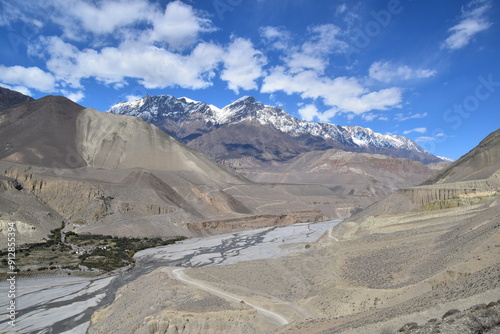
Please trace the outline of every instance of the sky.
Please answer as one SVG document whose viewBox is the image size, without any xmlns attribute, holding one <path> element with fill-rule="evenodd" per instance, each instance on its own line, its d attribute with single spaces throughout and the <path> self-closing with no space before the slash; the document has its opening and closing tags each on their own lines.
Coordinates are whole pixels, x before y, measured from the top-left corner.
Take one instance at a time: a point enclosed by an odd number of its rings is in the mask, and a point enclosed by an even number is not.
<svg viewBox="0 0 500 334">
<path fill-rule="evenodd" d="M 250 95 L 265 104 L 280 107 L 299 119 L 367 127 L 379 133 L 405 135 L 435 155 L 456 159 L 470 150 L 490 133 L 500 127 L 500 0 L 371 0 L 357 1 L 335 0 L 114 0 L 0 0 L 0 85 L 37 98 L 47 95 L 63 95 L 84 106 L 104 111 L 116 103 L 140 98 L 146 95 L 170 95 L 189 98 L 222 107 L 243 96 Z"/>
</svg>

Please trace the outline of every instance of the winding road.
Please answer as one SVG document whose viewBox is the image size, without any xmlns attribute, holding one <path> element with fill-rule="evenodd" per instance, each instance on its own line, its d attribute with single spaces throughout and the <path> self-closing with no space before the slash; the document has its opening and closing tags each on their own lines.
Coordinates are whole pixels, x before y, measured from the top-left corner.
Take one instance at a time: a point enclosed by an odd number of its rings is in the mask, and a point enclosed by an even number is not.
<svg viewBox="0 0 500 334">
<path fill-rule="evenodd" d="M 243 301 L 241 297 L 219 290 L 209 286 L 205 283 L 196 281 L 190 278 L 184 274 L 184 268 L 173 269 L 172 273 L 174 278 L 189 285 L 195 286 L 195 287 L 232 302 L 240 303 L 242 302 L 258 311 L 259 313 L 280 325 L 285 325 L 290 323 L 285 317 L 277 313 L 263 308 L 252 303 Z"/>
</svg>

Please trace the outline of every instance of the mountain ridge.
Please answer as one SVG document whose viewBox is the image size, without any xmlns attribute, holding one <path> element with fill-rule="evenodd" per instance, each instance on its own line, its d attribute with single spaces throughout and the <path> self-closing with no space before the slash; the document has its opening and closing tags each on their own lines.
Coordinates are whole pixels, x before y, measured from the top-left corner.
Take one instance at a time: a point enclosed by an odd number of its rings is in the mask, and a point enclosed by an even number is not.
<svg viewBox="0 0 500 334">
<path fill-rule="evenodd" d="M 3 87 L 0 86 L 0 109 L 6 108 L 17 104 L 29 101 L 35 100 L 31 97 L 16 91 Z"/>
<path fill-rule="evenodd" d="M 228 159 L 251 157 L 261 160 L 275 161 L 286 160 L 294 157 L 301 153 L 313 150 L 324 150 L 334 148 L 343 149 L 347 151 L 382 154 L 398 158 L 407 158 L 425 163 L 438 162 L 442 160 L 428 152 L 406 137 L 395 135 L 386 135 L 377 133 L 370 129 L 357 126 L 344 126 L 328 123 L 304 121 L 292 116 L 281 108 L 265 105 L 250 96 L 245 96 L 222 108 L 217 107 L 185 98 L 176 98 L 170 95 L 148 96 L 135 101 L 118 103 L 106 111 L 112 113 L 139 117 L 158 126 L 168 133 L 189 146 L 206 154 L 217 161 L 223 162 Z M 284 155 L 276 145 L 271 148 L 277 152 L 273 157 L 264 158 L 254 153 L 256 147 L 248 147 L 247 151 L 243 150 L 235 158 L 233 154 L 228 154 L 235 145 L 249 145 L 258 141 L 270 143 L 274 138 L 255 138 L 256 128 L 270 127 L 287 136 L 287 140 L 294 149 Z M 239 138 L 231 138 L 235 143 L 226 143 L 226 152 L 212 152 L 202 145 L 221 145 L 218 137 L 207 139 L 206 135 L 216 131 L 222 132 L 223 128 L 244 123 L 252 125 L 251 129 L 239 132 Z"/>
</svg>

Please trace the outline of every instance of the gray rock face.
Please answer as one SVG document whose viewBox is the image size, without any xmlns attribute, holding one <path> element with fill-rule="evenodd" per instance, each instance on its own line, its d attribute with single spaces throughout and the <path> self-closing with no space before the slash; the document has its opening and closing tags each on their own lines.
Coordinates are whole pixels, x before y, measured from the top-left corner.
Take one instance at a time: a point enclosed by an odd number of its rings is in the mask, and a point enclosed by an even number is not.
<svg viewBox="0 0 500 334">
<path fill-rule="evenodd" d="M 30 97 L 16 91 L 11 90 L 3 87 L 0 87 L 0 109 L 6 108 L 20 103 L 31 101 L 34 99 Z"/>
</svg>

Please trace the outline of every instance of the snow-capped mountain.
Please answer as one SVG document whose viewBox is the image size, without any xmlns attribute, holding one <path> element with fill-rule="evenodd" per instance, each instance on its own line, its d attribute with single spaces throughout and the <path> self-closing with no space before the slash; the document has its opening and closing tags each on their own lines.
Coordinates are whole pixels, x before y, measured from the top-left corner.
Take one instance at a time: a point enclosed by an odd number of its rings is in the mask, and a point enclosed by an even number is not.
<svg viewBox="0 0 500 334">
<path fill-rule="evenodd" d="M 339 148 L 349 151 L 385 154 L 390 156 L 408 158 L 426 163 L 442 161 L 405 137 L 396 135 L 386 135 L 374 132 L 370 129 L 357 126 L 342 126 L 326 123 L 304 121 L 290 115 L 283 109 L 262 104 L 252 97 L 246 95 L 221 109 L 211 105 L 186 98 L 176 98 L 170 95 L 148 96 L 139 100 L 119 103 L 109 109 L 108 112 L 139 117 L 158 126 L 174 137 L 218 160 L 236 159 L 246 157 L 252 157 L 261 160 L 286 160 L 306 151 Z"/>
</svg>

